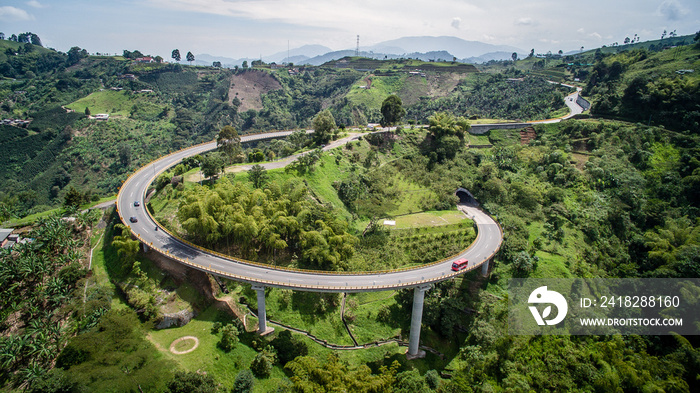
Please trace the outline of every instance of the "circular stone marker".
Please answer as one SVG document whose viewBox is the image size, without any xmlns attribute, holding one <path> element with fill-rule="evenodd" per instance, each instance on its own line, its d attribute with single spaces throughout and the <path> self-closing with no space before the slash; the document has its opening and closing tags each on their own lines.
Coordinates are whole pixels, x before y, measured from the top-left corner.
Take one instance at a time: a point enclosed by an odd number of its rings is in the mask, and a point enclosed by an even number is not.
<svg viewBox="0 0 700 393">
<path fill-rule="evenodd" d="M 177 339 L 172 342 L 169 349 L 171 353 L 178 355 L 185 354 L 189 353 L 195 350 L 199 346 L 199 341 L 197 337 L 193 336 L 184 336 Z M 188 349 L 181 351 L 176 349 L 177 345 L 185 341 L 193 341 L 192 347 Z"/>
</svg>

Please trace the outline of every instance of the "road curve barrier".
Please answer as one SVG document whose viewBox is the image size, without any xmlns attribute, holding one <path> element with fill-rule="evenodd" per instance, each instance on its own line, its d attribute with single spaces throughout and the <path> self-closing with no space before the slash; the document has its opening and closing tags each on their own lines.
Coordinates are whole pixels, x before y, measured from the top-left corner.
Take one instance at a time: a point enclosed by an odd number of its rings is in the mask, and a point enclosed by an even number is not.
<svg viewBox="0 0 700 393">
<path fill-rule="evenodd" d="M 153 250 L 175 261 L 202 271 L 238 281 L 267 286 L 297 290 L 324 292 L 357 292 L 389 290 L 416 286 L 446 280 L 473 270 L 492 258 L 499 251 L 503 238 L 503 232 L 499 224 L 488 215 L 483 215 L 493 222 L 486 224 L 476 224 L 477 236 L 470 246 L 455 255 L 422 265 L 379 271 L 341 272 L 312 270 L 275 266 L 233 257 L 193 244 L 165 228 L 155 220 L 144 202 L 146 193 L 153 181 L 164 172 L 176 165 L 184 158 L 216 149 L 216 141 L 208 141 L 168 154 L 148 163 L 130 175 L 123 183 L 117 196 L 117 211 L 122 222 L 126 224 L 137 239 Z M 496 243 L 490 245 L 487 256 L 466 268 L 457 272 L 450 270 L 451 262 L 474 251 L 482 231 L 478 226 L 495 224 L 498 228 L 499 236 Z M 154 225 L 174 243 L 177 242 L 190 253 L 194 255 L 192 259 L 174 255 L 161 244 L 143 238 L 140 232 Z M 126 211 L 132 206 L 128 203 L 127 195 L 137 195 L 148 220 L 147 226 L 144 222 L 131 223 L 127 221 L 129 217 Z M 250 274 L 245 275 L 246 267 L 259 271 L 274 272 L 306 279 L 304 283 L 280 280 L 269 280 Z M 293 131 L 270 131 L 265 133 L 249 134 L 241 137 L 242 143 L 258 140 L 288 136 Z M 343 285 L 325 285 L 329 279 L 346 280 L 352 277 L 360 284 L 349 285 L 349 280 Z M 147 180 L 133 189 L 132 182 L 140 175 Z M 415 272 L 415 276 L 391 279 L 397 274 Z M 228 271 L 212 268 L 212 261 L 218 265 L 225 264 Z M 204 264 L 195 262 L 196 257 L 209 262 Z M 176 154 L 183 155 L 179 159 L 167 160 Z M 370 276 L 381 279 L 381 283 L 369 280 Z M 163 165 L 158 171 L 154 168 L 159 164 Z M 150 170 L 153 165 L 153 174 L 145 173 Z M 206 150 L 199 150 L 210 144 Z M 360 281 L 357 277 L 366 277 Z M 264 137 L 273 134 L 268 138 Z"/>
</svg>

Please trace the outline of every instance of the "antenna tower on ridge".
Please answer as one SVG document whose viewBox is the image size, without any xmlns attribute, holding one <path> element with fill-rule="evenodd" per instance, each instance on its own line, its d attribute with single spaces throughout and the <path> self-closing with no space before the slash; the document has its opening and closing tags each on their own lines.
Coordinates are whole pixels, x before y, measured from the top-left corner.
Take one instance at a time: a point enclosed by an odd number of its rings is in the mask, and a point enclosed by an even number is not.
<svg viewBox="0 0 700 393">
<path fill-rule="evenodd" d="M 359 47 L 360 37 L 361 36 L 357 35 L 357 43 L 356 47 L 355 56 L 359 56 Z"/>
</svg>

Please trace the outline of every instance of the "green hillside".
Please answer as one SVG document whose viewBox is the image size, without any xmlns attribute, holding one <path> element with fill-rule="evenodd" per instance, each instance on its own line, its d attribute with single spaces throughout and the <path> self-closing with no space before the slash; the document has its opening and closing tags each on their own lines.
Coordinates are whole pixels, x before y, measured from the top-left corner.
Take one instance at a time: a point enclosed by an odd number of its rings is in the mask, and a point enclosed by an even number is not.
<svg viewBox="0 0 700 393">
<path fill-rule="evenodd" d="M 509 283 L 511 278 L 700 278 L 700 85 L 700 49 L 697 44 L 667 48 L 674 40 L 595 49 L 560 59 L 534 58 L 489 64 L 479 71 L 465 64 L 351 58 L 317 67 L 230 69 L 134 63 L 134 51 L 117 57 L 91 56 L 77 47 L 64 54 L 31 45 L 0 41 L 0 117 L 29 121 L 0 126 L 0 221 L 21 217 L 39 222 L 18 232 L 34 241 L 0 252 L 0 389 L 7 392 L 240 391 L 244 381 L 254 386 L 248 391 L 451 392 L 700 392 L 700 336 L 688 335 L 516 335 L 509 331 Z M 159 176 L 147 206 L 161 224 L 188 240 L 224 253 L 269 264 L 334 271 L 386 270 L 431 262 L 460 251 L 477 237 L 472 222 L 456 209 L 456 188 L 466 187 L 505 232 L 502 247 L 491 261 L 488 278 L 474 272 L 435 284 L 426 292 L 421 330 L 425 358 L 408 360 L 403 344 L 410 333 L 414 294 L 411 289 L 355 294 L 314 293 L 269 288 L 265 290 L 267 319 L 283 324 L 267 337 L 257 334 L 257 292 L 248 284 L 219 279 L 144 251 L 112 210 L 80 213 L 80 205 L 115 193 L 131 172 L 168 152 L 215 138 L 229 124 L 240 133 L 311 127 L 314 117 L 326 108 L 340 127 L 308 136 L 303 130 L 281 140 L 238 146 L 231 135 L 233 149 L 190 158 Z M 590 113 L 555 124 L 534 124 L 529 130 L 501 129 L 470 136 L 457 116 L 470 116 L 473 122 L 540 119 L 563 113 L 563 97 L 574 90 L 546 80 L 571 82 L 576 78 L 593 105 Z M 383 118 L 379 107 L 389 94 L 398 94 L 407 115 L 395 130 L 372 134 L 359 129 Z M 284 169 L 240 171 L 241 166 L 273 161 L 303 151 L 308 153 Z M 682 292 L 682 312 L 700 297 L 698 289 L 689 284 Z M 112 115 L 107 122 L 86 118 L 86 110 Z M 343 145 L 324 152 L 317 147 L 347 136 Z M 155 328 L 170 318 L 177 319 L 168 329 Z M 432 117 L 428 128 L 413 125 Z M 56 214 L 28 215 L 53 208 Z M 360 347 L 338 351 L 333 345 Z"/>
<path fill-rule="evenodd" d="M 152 102 L 158 100 L 154 97 L 151 97 L 152 93 L 136 93 L 129 91 L 123 91 L 106 90 L 93 93 L 88 96 L 67 105 L 65 107 L 80 113 L 85 113 L 85 109 L 89 108 L 91 114 L 106 113 L 115 116 L 127 117 L 138 112 L 138 117 L 144 117 L 150 120 L 156 119 L 158 115 L 162 113 L 166 106 L 156 104 Z"/>
<path fill-rule="evenodd" d="M 678 131 L 696 131 L 700 122 L 700 47 L 696 45 L 688 45 L 681 47 L 673 48 L 658 52 L 649 52 L 639 49 L 600 56 L 590 73 L 584 93 L 593 99 L 592 113 L 600 115 L 608 115 L 651 124 L 659 124 Z"/>
<path fill-rule="evenodd" d="M 9 164 L 1 172 L 0 199 L 13 206 L 4 215 L 24 215 L 61 204 L 67 191 L 73 187 L 90 196 L 113 194 L 124 177 L 139 164 L 166 152 L 213 138 L 223 125 L 231 124 L 242 133 L 306 127 L 321 109 L 328 108 L 339 125 L 360 126 L 381 121 L 380 103 L 391 94 L 398 94 L 407 112 L 406 120 L 422 124 L 435 111 L 448 111 L 455 115 L 476 118 L 533 120 L 557 116 L 564 112 L 563 97 L 571 90 L 546 83 L 545 79 L 570 82 L 575 77 L 584 78 L 593 74 L 605 77 L 616 62 L 621 63 L 620 79 L 600 84 L 600 77 L 590 77 L 584 95 L 592 97 L 594 113 L 625 117 L 635 121 L 649 121 L 629 112 L 625 89 L 640 76 L 660 79 L 643 88 L 643 97 L 657 97 L 660 91 L 678 90 L 681 103 L 651 105 L 652 123 L 681 129 L 693 126 L 694 99 L 682 99 L 684 93 L 693 98 L 698 73 L 682 76 L 674 73 L 680 69 L 697 69 L 696 50 L 689 46 L 644 54 L 644 59 L 628 51 L 609 55 L 588 51 L 576 57 L 554 60 L 531 58 L 517 61 L 514 67 L 488 66 L 483 73 L 466 64 L 422 62 L 415 60 L 383 60 L 348 58 L 318 67 L 301 67 L 293 76 L 286 69 L 248 71 L 184 66 L 177 64 L 139 64 L 126 57 L 89 56 L 78 48 L 68 55 L 31 45 L 35 50 L 17 52 L 0 62 L 0 74 L 6 78 L 0 85 L 0 117 L 32 120 L 28 129 L 41 136 L 26 135 L 39 146 L 26 150 L 14 141 L 3 147 Z M 247 73 L 267 73 L 280 87 L 258 90 L 259 108 L 238 111 L 241 102 L 232 85 L 233 76 Z M 109 113 L 117 122 L 103 125 L 81 119 L 87 107 L 92 114 Z M 88 154 L 85 146 L 100 146 L 103 142 L 97 137 L 111 131 L 110 148 Z M 161 138 L 159 143 L 146 147 L 139 134 Z M 1 41 L 4 48 L 20 49 L 18 42 Z M 62 113 L 61 107 L 74 110 L 74 114 Z M 650 105 L 650 100 L 635 105 Z M 149 89 L 154 93 L 137 93 Z"/>
</svg>

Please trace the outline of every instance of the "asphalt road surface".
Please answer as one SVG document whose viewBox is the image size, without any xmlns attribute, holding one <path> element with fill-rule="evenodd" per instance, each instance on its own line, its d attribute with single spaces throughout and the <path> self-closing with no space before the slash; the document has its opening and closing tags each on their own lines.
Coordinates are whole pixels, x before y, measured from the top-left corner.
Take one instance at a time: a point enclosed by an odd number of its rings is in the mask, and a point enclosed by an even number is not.
<svg viewBox="0 0 700 393">
<path fill-rule="evenodd" d="M 130 227 L 131 231 L 142 243 L 175 260 L 206 272 L 244 282 L 282 288 L 320 292 L 356 292 L 388 290 L 428 284 L 444 280 L 477 268 L 490 259 L 499 249 L 503 239 L 501 229 L 493 219 L 476 207 L 458 205 L 459 210 L 474 220 L 478 230 L 477 238 L 470 247 L 455 257 L 417 268 L 382 272 L 350 273 L 323 272 L 292 270 L 263 265 L 217 254 L 183 242 L 168 233 L 153 220 L 146 210 L 144 198 L 148 187 L 158 174 L 177 164 L 184 158 L 215 149 L 217 142 L 213 141 L 182 150 L 163 157 L 139 169 L 123 184 L 117 197 L 118 211 L 123 222 Z M 242 136 L 241 143 L 267 139 L 286 137 L 292 131 Z M 468 268 L 458 272 L 451 271 L 452 261 L 462 258 L 469 259 Z M 293 161 L 293 157 L 264 165 L 268 169 L 283 167 Z M 350 136 L 326 146 L 324 151 L 339 146 L 357 136 Z M 137 222 L 130 222 L 131 217 L 137 218 Z M 141 206 L 134 206 L 137 200 Z"/>
</svg>

